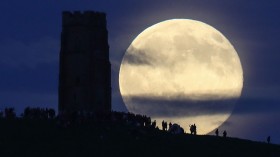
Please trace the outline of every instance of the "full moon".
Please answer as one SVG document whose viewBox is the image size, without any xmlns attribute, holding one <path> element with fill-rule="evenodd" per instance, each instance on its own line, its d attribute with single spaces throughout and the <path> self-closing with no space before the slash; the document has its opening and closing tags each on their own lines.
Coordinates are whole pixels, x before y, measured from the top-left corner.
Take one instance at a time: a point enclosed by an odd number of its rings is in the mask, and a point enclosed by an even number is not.
<svg viewBox="0 0 280 157">
<path fill-rule="evenodd" d="M 216 29 L 209 25 L 199 21 L 187 19 L 172 19 L 158 23 L 147 28 L 136 37 L 126 51 L 121 64 L 119 75 L 119 81 L 120 91 L 125 104 L 129 112 L 150 116 L 152 120 L 156 120 L 158 128 L 161 128 L 161 121 L 165 121 L 178 124 L 184 128 L 185 132 L 189 132 L 189 124 L 197 124 L 197 134 L 206 134 L 217 128 L 228 119 L 234 107 L 235 101 L 240 97 L 243 86 L 243 71 L 239 57 L 235 49 L 226 37 Z"/>
</svg>

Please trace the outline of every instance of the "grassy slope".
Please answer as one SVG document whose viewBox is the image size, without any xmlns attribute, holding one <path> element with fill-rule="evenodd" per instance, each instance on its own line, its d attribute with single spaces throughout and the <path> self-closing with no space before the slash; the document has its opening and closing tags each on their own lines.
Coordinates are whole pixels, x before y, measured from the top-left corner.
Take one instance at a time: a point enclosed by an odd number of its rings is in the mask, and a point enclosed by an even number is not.
<svg viewBox="0 0 280 157">
<path fill-rule="evenodd" d="M 57 127 L 54 121 L 30 121 L 18 120 L 14 121 L 0 120 L 0 156 L 3 157 L 11 156 L 20 157 L 26 156 L 31 157 L 38 157 L 45 156 L 54 157 L 95 156 L 155 156 L 188 156 L 195 155 L 196 157 L 203 156 L 221 156 L 225 157 L 258 156 L 266 157 L 271 156 L 280 156 L 280 145 L 271 145 L 264 143 L 232 138 L 226 138 L 210 136 L 193 136 L 188 134 L 182 135 L 173 135 L 159 130 L 139 128 L 120 124 L 115 124 L 97 123 L 88 125 L 76 126 L 69 128 L 61 128 Z"/>
</svg>

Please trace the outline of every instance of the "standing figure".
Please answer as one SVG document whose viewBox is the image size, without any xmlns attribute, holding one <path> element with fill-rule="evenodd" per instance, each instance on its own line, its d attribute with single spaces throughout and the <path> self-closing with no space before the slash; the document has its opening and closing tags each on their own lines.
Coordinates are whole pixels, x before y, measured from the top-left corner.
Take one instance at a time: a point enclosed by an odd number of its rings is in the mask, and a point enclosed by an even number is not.
<svg viewBox="0 0 280 157">
<path fill-rule="evenodd" d="M 155 119 L 152 123 L 152 127 L 155 128 L 156 128 L 156 121 Z"/>
<path fill-rule="evenodd" d="M 193 134 L 194 130 L 193 127 L 194 129 L 193 125 L 189 125 L 190 129 L 190 133 Z"/>
<path fill-rule="evenodd" d="M 223 133 L 223 137 L 227 137 L 227 134 L 226 129 Z"/>
<path fill-rule="evenodd" d="M 219 130 L 217 128 L 215 132 L 216 136 L 219 136 Z"/>
<path fill-rule="evenodd" d="M 193 131 L 195 136 L 197 134 L 196 127 L 195 123 L 193 126 Z"/>
<path fill-rule="evenodd" d="M 196 133 L 196 125 L 194 123 L 193 125 L 189 125 L 191 134 L 192 134 L 196 135 L 197 131 Z"/>
<path fill-rule="evenodd" d="M 270 144 L 270 136 L 268 136 L 267 139 L 267 143 Z"/>
<path fill-rule="evenodd" d="M 165 122 L 164 125 L 165 131 L 167 131 L 167 122 Z"/>
<path fill-rule="evenodd" d="M 162 124 L 162 130 L 165 131 L 165 123 L 163 119 Z"/>
<path fill-rule="evenodd" d="M 169 131 L 171 129 L 172 125 L 171 121 L 169 124 Z"/>
</svg>

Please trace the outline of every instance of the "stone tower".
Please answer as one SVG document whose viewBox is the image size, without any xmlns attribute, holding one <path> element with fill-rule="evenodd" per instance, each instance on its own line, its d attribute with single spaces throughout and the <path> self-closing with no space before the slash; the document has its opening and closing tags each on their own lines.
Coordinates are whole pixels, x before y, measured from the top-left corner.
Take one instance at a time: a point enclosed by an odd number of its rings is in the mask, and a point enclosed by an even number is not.
<svg viewBox="0 0 280 157">
<path fill-rule="evenodd" d="M 109 55 L 108 34 L 106 26 L 106 14 L 97 12 L 89 11 L 81 12 L 75 11 L 77 12 L 62 12 L 62 19 L 61 48 L 60 53 L 59 86 L 59 113 L 65 113 L 79 112 L 83 113 L 104 114 L 111 112 L 111 65 L 109 59 Z"/>
</svg>

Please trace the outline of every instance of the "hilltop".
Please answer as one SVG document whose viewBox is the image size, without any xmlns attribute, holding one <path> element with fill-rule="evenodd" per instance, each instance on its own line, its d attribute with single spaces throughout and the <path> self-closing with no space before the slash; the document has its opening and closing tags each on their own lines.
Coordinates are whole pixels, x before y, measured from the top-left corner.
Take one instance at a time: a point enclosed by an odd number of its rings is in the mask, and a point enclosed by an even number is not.
<svg viewBox="0 0 280 157">
<path fill-rule="evenodd" d="M 67 127 L 62 127 L 58 125 L 56 120 L 52 119 L 39 120 L 29 119 L 14 119 L 10 120 L 4 119 L 0 119 L 0 143 L 1 157 L 18 157 L 22 156 L 35 157 L 53 157 L 60 156 L 58 157 L 97 156 L 137 156 L 141 157 L 148 156 L 194 156 L 198 157 L 203 156 L 219 156 L 223 157 L 258 156 L 266 157 L 271 156 L 280 156 L 280 146 L 266 143 L 227 137 L 227 138 L 205 135 L 173 134 L 158 129 L 139 126 L 124 123 L 108 121 L 97 121 L 80 124 L 74 124 Z"/>
</svg>

